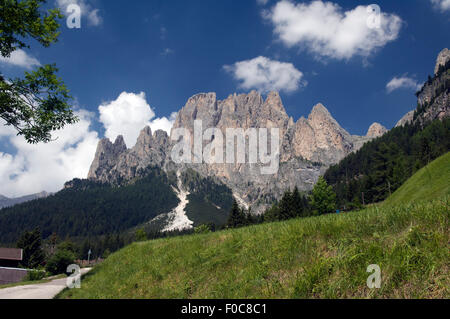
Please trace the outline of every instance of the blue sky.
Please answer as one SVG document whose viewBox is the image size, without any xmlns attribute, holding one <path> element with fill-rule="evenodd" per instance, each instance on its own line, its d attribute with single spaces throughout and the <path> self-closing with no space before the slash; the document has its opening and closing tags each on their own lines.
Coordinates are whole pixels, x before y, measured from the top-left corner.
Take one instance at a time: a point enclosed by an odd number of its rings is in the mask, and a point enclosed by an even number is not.
<svg viewBox="0 0 450 319">
<path fill-rule="evenodd" d="M 407 112 L 416 106 L 415 85 L 424 82 L 433 71 L 438 51 L 450 45 L 450 0 L 416 0 L 376 1 L 392 28 L 376 39 L 378 46 L 363 38 L 352 44 L 335 43 L 336 35 L 328 35 L 329 26 L 348 32 L 334 18 L 345 15 L 359 6 L 374 3 L 361 1 L 332 1 L 332 9 L 327 15 L 323 10 L 314 15 L 310 1 L 291 1 L 294 10 L 283 10 L 281 3 L 287 1 L 239 0 L 215 1 L 205 0 L 173 1 L 169 0 L 125 1 L 49 0 L 49 6 L 59 5 L 63 8 L 74 1 L 80 4 L 83 12 L 80 29 L 68 29 L 63 20 L 59 42 L 49 48 L 41 48 L 35 42 L 26 54 L 41 64 L 56 63 L 60 70 L 59 74 L 65 81 L 80 108 L 91 112 L 86 119 L 95 138 L 105 136 L 105 124 L 100 118 L 99 107 L 117 99 L 121 93 L 133 94 L 145 93 L 145 100 L 155 114 L 154 118 L 168 117 L 181 108 L 190 96 L 202 92 L 216 92 L 220 100 L 235 92 L 249 92 L 252 88 L 264 91 L 273 84 L 279 89 L 288 114 L 296 120 L 301 116 L 307 116 L 314 105 L 320 102 L 324 104 L 340 124 L 352 134 L 365 134 L 371 123 L 379 122 L 390 129 Z M 19 159 L 23 144 L 13 141 L 11 135 L 3 134 L 0 145 L 0 176 L 15 185 L 17 178 L 29 171 L 30 158 Z M 239 80 L 237 63 L 250 60 L 263 56 L 272 67 L 278 61 L 283 68 L 273 74 L 275 82 L 263 85 L 247 77 L 247 86 L 243 87 L 243 77 Z M 27 180 L 24 176 L 24 181 L 16 185 L 10 196 L 42 188 L 54 191 L 62 181 L 24 189 Z M 298 22 L 318 17 L 328 19 L 318 23 L 319 30 L 307 30 L 300 34 L 295 31 Z M 0 68 L 6 76 L 20 76 L 26 69 L 25 65 L 2 62 Z M 410 79 L 398 88 L 390 92 L 386 86 L 394 77 Z M 86 172 L 85 166 L 74 173 L 62 176 L 60 180 Z M 61 151 L 77 146 L 78 141 L 61 146 Z M 276 78 L 284 71 L 288 72 L 287 78 Z M 355 22 L 355 32 L 363 32 L 358 29 L 359 24 Z M 0 193 L 7 193 L 7 189 L 0 188 Z M 292 19 L 285 16 L 291 13 L 295 14 Z"/>
</svg>

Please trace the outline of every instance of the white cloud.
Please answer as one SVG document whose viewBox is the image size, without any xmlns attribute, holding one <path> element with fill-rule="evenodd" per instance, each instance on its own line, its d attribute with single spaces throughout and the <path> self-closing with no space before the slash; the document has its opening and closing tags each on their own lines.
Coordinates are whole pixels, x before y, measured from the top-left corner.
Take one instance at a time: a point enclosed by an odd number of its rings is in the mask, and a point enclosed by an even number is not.
<svg viewBox="0 0 450 319">
<path fill-rule="evenodd" d="M 431 0 L 432 4 L 438 9 L 443 12 L 448 11 L 450 10 L 450 0 Z"/>
<path fill-rule="evenodd" d="M 151 127 L 152 131 L 159 129 L 164 130 L 169 133 L 175 119 L 174 113 L 168 120 L 166 117 L 154 119 L 155 113 L 148 103 L 144 92 L 138 94 L 122 92 L 116 100 L 103 104 L 99 106 L 100 120 L 106 129 L 105 136 L 114 141 L 118 135 L 123 135 L 127 147 L 133 147 L 141 130 L 147 125 Z"/>
<path fill-rule="evenodd" d="M 270 1 L 268 0 L 256 0 L 257 4 L 264 6 L 265 5 Z"/>
<path fill-rule="evenodd" d="M 81 119 L 77 124 L 67 126 L 53 135 L 54 141 L 49 143 L 36 145 L 28 144 L 22 136 L 17 136 L 15 131 L 1 122 L 0 136 L 7 140 L 16 151 L 15 155 L 0 152 L 0 194 L 10 197 L 15 197 L 44 191 L 54 192 L 61 189 L 66 181 L 76 178 L 86 178 L 91 163 L 94 157 L 98 141 L 98 134 L 90 129 L 93 114 L 84 110 L 80 110 L 75 113 Z"/>
<path fill-rule="evenodd" d="M 99 14 L 99 9 L 97 9 L 93 8 L 90 4 L 85 1 L 87 0 L 56 0 L 57 5 L 62 9 L 62 13 L 66 15 L 66 10 L 69 5 L 72 4 L 76 4 L 81 7 L 81 12 L 82 16 L 86 17 L 89 25 L 93 26 L 97 26 L 101 24 L 103 21 L 102 17 Z"/>
<path fill-rule="evenodd" d="M 41 143 L 36 145 L 28 144 L 22 136 L 17 136 L 17 132 L 10 126 L 4 126 L 5 121 L 0 120 L 0 141 L 12 147 L 10 154 L 0 151 L 0 194 L 10 197 L 22 196 L 43 191 L 54 192 L 58 191 L 63 187 L 64 183 L 75 178 L 86 178 L 96 150 L 100 135 L 90 127 L 96 114 L 80 109 L 74 113 L 81 119 L 76 124 L 68 125 L 63 129 L 54 133 L 50 143 Z M 155 114 L 146 101 L 144 93 L 136 94 L 123 92 L 116 100 L 100 106 L 100 120 L 106 128 L 105 136 L 113 140 L 119 135 L 123 135 L 128 147 L 134 146 L 139 132 L 147 125 L 151 127 L 153 132 L 159 129 L 169 132 L 175 120 L 176 113 L 172 113 L 170 117 L 155 118 Z"/>
<path fill-rule="evenodd" d="M 295 4 L 287 0 L 283 0 L 277 3 L 271 10 L 263 12 L 263 17 L 271 22 L 274 27 L 274 32 L 280 41 L 289 47 L 297 46 L 310 52 L 319 58 L 348 59 L 354 56 L 367 57 L 375 51 L 388 43 L 397 39 L 403 21 L 397 15 L 380 12 L 380 28 L 370 28 L 368 23 L 370 15 L 367 6 L 358 6 L 352 10 L 345 11 L 338 5 L 331 2 L 315 1 L 308 3 Z"/>
<path fill-rule="evenodd" d="M 173 112 L 170 116 L 169 118 L 165 117 L 153 119 L 149 124 L 153 132 L 160 130 L 166 131 L 169 136 L 172 127 L 175 121 L 177 114 L 177 112 Z"/>
<path fill-rule="evenodd" d="M 244 89 L 256 89 L 262 92 L 267 92 L 272 90 L 290 92 L 297 90 L 298 88 L 307 84 L 306 82 L 301 80 L 303 76 L 302 72 L 296 69 L 292 63 L 287 63 L 271 60 L 260 55 L 259 57 L 249 60 L 237 62 L 232 65 L 223 66 L 225 70 L 233 74 L 234 78 L 240 82 L 240 87 Z"/>
<path fill-rule="evenodd" d="M 388 82 L 386 86 L 386 89 L 388 93 L 390 93 L 396 90 L 401 89 L 409 89 L 420 90 L 423 85 L 412 78 L 405 76 L 401 76 L 403 77 L 395 77 Z"/>
<path fill-rule="evenodd" d="M 41 65 L 39 61 L 35 58 L 28 55 L 25 51 L 21 49 L 17 49 L 11 53 L 10 57 L 6 58 L 2 56 L 0 56 L 0 62 L 16 66 L 22 67 L 28 69 L 32 69 L 34 65 L 35 66 L 39 66 Z"/>
</svg>

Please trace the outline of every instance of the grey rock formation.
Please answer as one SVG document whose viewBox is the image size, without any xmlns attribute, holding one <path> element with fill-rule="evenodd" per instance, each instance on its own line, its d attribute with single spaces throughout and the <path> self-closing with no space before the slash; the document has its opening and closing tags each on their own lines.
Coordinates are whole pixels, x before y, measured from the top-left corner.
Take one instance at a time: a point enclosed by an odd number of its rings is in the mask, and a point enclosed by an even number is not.
<svg viewBox="0 0 450 319">
<path fill-rule="evenodd" d="M 450 71 L 448 68 L 434 77 L 431 81 L 427 81 L 417 95 L 420 108 L 420 112 L 418 112 L 416 121 L 422 123 L 433 120 L 446 118 L 450 116 L 450 97 L 448 84 L 450 81 Z M 439 55 L 436 66 L 443 65 L 450 60 L 450 52 L 448 49 L 444 49 Z"/>
<path fill-rule="evenodd" d="M 424 123 L 438 119 L 441 120 L 450 116 L 450 99 L 448 83 L 450 82 L 450 69 L 446 69 L 438 75 L 439 67 L 441 66 L 445 66 L 450 59 L 450 51 L 446 48 L 441 51 L 438 56 L 435 68 L 435 76 L 424 84 L 421 90 L 417 93 L 418 103 L 418 113 L 414 110 L 409 112 L 397 123 L 396 127 L 405 125 L 407 123 Z M 416 114 L 414 119 L 415 112 Z"/>
<path fill-rule="evenodd" d="M 388 132 L 388 131 L 385 127 L 380 124 L 375 122 L 370 126 L 366 136 L 370 138 L 376 138 L 381 136 Z"/>
<path fill-rule="evenodd" d="M 94 159 L 91 165 L 88 175 L 89 178 L 100 180 L 107 181 L 99 176 L 104 175 L 109 171 L 113 169 L 118 163 L 119 157 L 122 153 L 126 152 L 127 148 L 124 141 L 123 136 L 119 135 L 113 145 L 109 139 L 105 138 L 99 141 Z"/>
<path fill-rule="evenodd" d="M 252 91 L 248 94 L 231 94 L 224 100 L 217 100 L 216 93 L 202 93 L 191 97 L 183 108 L 179 111 L 172 130 L 172 136 L 175 129 L 180 128 L 187 129 L 193 136 L 195 120 L 202 120 L 203 131 L 209 128 L 219 128 L 225 138 L 227 128 L 280 128 L 280 165 L 277 174 L 261 175 L 261 164 L 175 164 L 171 158 L 171 151 L 174 143 L 164 131 L 156 131 L 153 135 L 149 126 L 143 129 L 134 147 L 127 150 L 121 137 L 113 144 L 107 140 L 100 141 L 88 178 L 102 182 L 119 183 L 139 177 L 148 165 L 161 167 L 166 171 L 179 171 L 191 167 L 204 176 L 213 176 L 231 188 L 236 196 L 252 206 L 253 211 L 260 211 L 274 200 L 280 197 L 285 190 L 296 186 L 301 190 L 310 190 L 320 176 L 330 164 L 336 163 L 348 154 L 360 148 L 364 143 L 373 138 L 372 136 L 353 136 L 341 127 L 322 104 L 317 104 L 307 119 L 301 117 L 296 123 L 287 115 L 278 92 L 270 92 L 265 100 L 257 91 Z M 383 130 L 378 126 L 374 136 Z M 210 141 L 203 141 L 204 146 Z"/>
<path fill-rule="evenodd" d="M 407 113 L 399 120 L 395 126 L 396 127 L 400 127 L 406 125 L 407 123 L 411 123 L 413 122 L 414 110 L 411 111 Z"/>
<path fill-rule="evenodd" d="M 439 68 L 442 64 L 443 67 L 450 59 L 450 50 L 446 48 L 439 53 L 439 54 L 437 58 L 436 64 L 434 72 L 435 76 L 438 72 Z"/>
</svg>

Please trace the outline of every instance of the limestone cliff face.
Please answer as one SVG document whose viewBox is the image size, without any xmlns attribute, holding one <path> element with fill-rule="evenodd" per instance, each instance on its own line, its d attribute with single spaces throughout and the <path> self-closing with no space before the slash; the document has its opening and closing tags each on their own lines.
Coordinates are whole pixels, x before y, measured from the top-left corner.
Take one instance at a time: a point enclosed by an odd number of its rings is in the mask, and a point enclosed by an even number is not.
<svg viewBox="0 0 450 319">
<path fill-rule="evenodd" d="M 403 116 L 397 123 L 395 127 L 400 127 L 413 122 L 414 116 L 414 109 Z"/>
<path fill-rule="evenodd" d="M 439 54 L 436 61 L 436 64 L 434 72 L 435 76 L 437 74 L 440 66 L 445 66 L 445 65 L 450 59 L 450 50 L 446 48 L 439 53 Z"/>
<path fill-rule="evenodd" d="M 165 131 L 159 130 L 152 135 L 150 127 L 145 127 L 141 132 L 134 147 L 130 149 L 126 148 L 123 138 L 119 136 L 113 145 L 108 139 L 103 139 L 99 142 L 94 160 L 89 171 L 88 178 L 93 180 L 110 183 L 119 183 L 123 181 L 127 181 L 140 176 L 145 169 L 149 166 L 153 166 L 164 167 L 168 158 L 169 150 L 171 146 L 168 135 Z"/>
<path fill-rule="evenodd" d="M 176 171 L 192 168 L 204 176 L 213 176 L 231 188 L 237 197 L 253 207 L 253 211 L 259 211 L 279 197 L 287 189 L 297 187 L 301 190 L 310 190 L 320 175 L 331 164 L 336 163 L 348 154 L 358 149 L 366 142 L 385 131 L 380 125 L 373 128 L 370 135 L 363 137 L 351 135 L 341 127 L 322 104 L 316 104 L 307 119 L 302 117 L 296 123 L 288 116 L 278 93 L 273 91 L 264 99 L 258 92 L 254 91 L 247 94 L 231 94 L 224 100 L 217 100 L 216 93 L 202 93 L 191 97 L 183 108 L 179 111 L 172 130 L 172 135 L 175 128 L 186 128 L 193 134 L 195 120 L 202 120 L 203 131 L 209 128 L 219 128 L 225 137 L 227 128 L 280 128 L 280 165 L 277 173 L 270 175 L 261 174 L 261 164 L 175 164 L 171 158 L 171 151 L 174 143 L 164 131 L 156 131 L 153 135 L 149 126 L 142 130 L 135 146 L 130 149 L 126 149 L 123 138 L 119 137 L 114 144 L 105 139 L 100 141 L 96 155 L 91 167 L 88 178 L 104 182 L 119 183 L 140 177 L 147 166 L 158 166 L 167 171 Z M 204 146 L 210 142 L 204 141 Z"/>
<path fill-rule="evenodd" d="M 424 123 L 438 119 L 441 120 L 450 116 L 450 50 L 444 49 L 439 53 L 435 68 L 435 76 L 427 81 L 422 88 L 417 94 L 418 104 L 418 108 L 416 112 L 414 110 L 405 115 L 397 124 L 398 127 L 408 122 L 411 123 Z"/>
<path fill-rule="evenodd" d="M 381 136 L 388 132 L 388 131 L 385 127 L 380 124 L 375 122 L 370 126 L 366 136 L 370 138 L 376 138 Z"/>
<path fill-rule="evenodd" d="M 336 163 L 354 149 L 353 140 L 352 136 L 340 126 L 323 105 L 320 103 L 313 107 L 312 111 L 307 119 L 301 117 L 295 125 L 294 133 L 292 143 L 293 152 L 290 157 L 301 157 L 310 161 L 322 163 L 327 165 Z"/>
<path fill-rule="evenodd" d="M 92 163 L 88 174 L 88 178 L 97 179 L 101 179 L 100 176 L 104 174 L 111 170 L 116 166 L 121 154 L 126 152 L 127 148 L 124 141 L 123 136 L 119 135 L 113 145 L 109 139 L 105 138 L 99 141 L 94 159 Z"/>
</svg>

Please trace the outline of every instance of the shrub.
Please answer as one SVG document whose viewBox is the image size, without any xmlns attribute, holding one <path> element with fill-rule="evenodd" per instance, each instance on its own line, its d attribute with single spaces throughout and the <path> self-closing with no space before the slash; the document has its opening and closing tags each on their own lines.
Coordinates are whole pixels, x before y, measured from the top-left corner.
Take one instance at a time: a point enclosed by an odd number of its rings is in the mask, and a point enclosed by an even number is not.
<svg viewBox="0 0 450 319">
<path fill-rule="evenodd" d="M 43 270 L 32 270 L 30 271 L 29 271 L 24 279 L 24 281 L 38 281 L 43 279 L 47 276 L 47 272 Z"/>
<path fill-rule="evenodd" d="M 48 272 L 49 272 L 54 275 L 66 273 L 67 267 L 72 264 L 74 264 L 75 257 L 74 253 L 68 250 L 57 250 L 57 251 L 48 261 L 46 267 Z"/>
<path fill-rule="evenodd" d="M 211 232 L 211 228 L 210 225 L 204 224 L 201 225 L 195 228 L 195 234 L 204 234 L 209 233 Z"/>
</svg>

